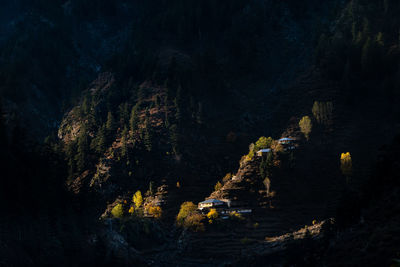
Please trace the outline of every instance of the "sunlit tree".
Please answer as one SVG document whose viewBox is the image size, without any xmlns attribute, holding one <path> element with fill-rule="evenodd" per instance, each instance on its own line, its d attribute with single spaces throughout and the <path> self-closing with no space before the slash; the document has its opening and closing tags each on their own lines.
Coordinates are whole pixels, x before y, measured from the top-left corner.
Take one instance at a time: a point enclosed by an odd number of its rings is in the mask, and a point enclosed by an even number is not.
<svg viewBox="0 0 400 267">
<path fill-rule="evenodd" d="M 216 209 L 210 209 L 210 210 L 207 215 L 207 217 L 209 220 L 210 225 L 212 223 L 213 223 L 214 220 L 218 218 L 218 213 Z"/>
<path fill-rule="evenodd" d="M 112 216 L 115 218 L 122 218 L 123 216 L 123 205 L 121 204 L 117 204 L 116 207 L 115 205 L 111 211 Z"/>
<path fill-rule="evenodd" d="M 350 152 L 345 152 L 347 153 L 341 153 L 340 159 L 341 165 L 341 169 L 342 173 L 346 178 L 348 183 L 352 173 L 352 160 Z"/>
<path fill-rule="evenodd" d="M 309 135 L 311 132 L 312 128 L 312 124 L 311 120 L 309 116 L 305 116 L 300 120 L 299 124 L 299 128 L 300 126 L 301 131 L 305 136 L 307 140 L 309 139 Z"/>
<path fill-rule="evenodd" d="M 161 218 L 162 214 L 162 210 L 161 207 L 157 206 L 149 205 L 146 209 L 148 214 L 154 217 L 155 218 Z"/>
<path fill-rule="evenodd" d="M 268 137 L 262 136 L 256 142 L 254 148 L 255 151 L 262 149 L 270 148 L 273 141 L 272 137 Z"/>
<path fill-rule="evenodd" d="M 136 209 L 140 208 L 142 206 L 143 202 L 143 200 L 142 195 L 140 190 L 138 190 L 133 196 L 132 201 L 134 204 Z"/>
<path fill-rule="evenodd" d="M 181 206 L 178 214 L 176 220 L 178 225 L 183 226 L 185 219 L 189 216 L 193 214 L 197 210 L 197 206 L 192 202 L 184 202 Z"/>
</svg>

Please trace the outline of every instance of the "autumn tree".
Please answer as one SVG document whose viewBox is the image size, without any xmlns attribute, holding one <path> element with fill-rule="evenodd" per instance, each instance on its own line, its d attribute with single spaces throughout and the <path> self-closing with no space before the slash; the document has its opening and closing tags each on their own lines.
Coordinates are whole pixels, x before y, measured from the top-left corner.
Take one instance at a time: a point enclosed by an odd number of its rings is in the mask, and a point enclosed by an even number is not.
<svg viewBox="0 0 400 267">
<path fill-rule="evenodd" d="M 299 124 L 299 128 L 300 126 L 301 131 L 305 136 L 307 140 L 309 139 L 309 135 L 311 132 L 312 128 L 312 124 L 311 120 L 309 116 L 305 116 L 300 120 Z"/>
<path fill-rule="evenodd" d="M 340 159 L 341 165 L 341 169 L 342 173 L 346 178 L 348 184 L 350 178 L 352 174 L 352 160 L 350 152 L 345 152 L 347 153 L 341 153 Z"/>
<path fill-rule="evenodd" d="M 122 218 L 124 213 L 123 209 L 123 205 L 120 203 L 113 207 L 113 209 L 111 211 L 112 216 L 115 218 Z"/>
<path fill-rule="evenodd" d="M 158 219 L 161 218 L 162 214 L 162 210 L 160 206 L 148 205 L 146 208 L 148 214 Z"/>
<path fill-rule="evenodd" d="M 216 209 L 212 208 L 207 214 L 207 219 L 208 217 L 210 225 L 212 223 L 213 223 L 214 220 L 218 218 L 218 213 Z"/>
<path fill-rule="evenodd" d="M 140 190 L 138 190 L 133 196 L 132 201 L 134 204 L 136 209 L 140 208 L 142 206 L 143 202 L 143 200 L 142 195 Z"/>
<path fill-rule="evenodd" d="M 184 224 L 185 219 L 196 212 L 197 208 L 197 206 L 192 202 L 185 202 L 181 205 L 180 210 L 177 216 L 176 221 L 179 226 L 183 226 Z"/>
</svg>

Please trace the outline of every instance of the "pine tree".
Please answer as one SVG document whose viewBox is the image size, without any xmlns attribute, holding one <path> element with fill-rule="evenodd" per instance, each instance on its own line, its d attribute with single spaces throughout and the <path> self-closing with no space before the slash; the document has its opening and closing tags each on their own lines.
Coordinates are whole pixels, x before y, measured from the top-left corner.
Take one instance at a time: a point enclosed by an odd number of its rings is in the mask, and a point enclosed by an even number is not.
<svg viewBox="0 0 400 267">
<path fill-rule="evenodd" d="M 124 103 L 119 106 L 119 111 L 120 125 L 123 127 L 127 124 L 129 123 L 129 116 L 128 107 L 128 103 Z"/>
<path fill-rule="evenodd" d="M 94 139 L 92 141 L 91 148 L 95 150 L 96 152 L 100 154 L 104 152 L 106 148 L 106 142 L 107 144 L 106 137 L 106 126 L 104 123 L 98 130 L 96 135 Z"/>
<path fill-rule="evenodd" d="M 85 95 L 82 102 L 81 109 L 81 115 L 87 115 L 89 112 L 90 108 L 89 101 L 90 103 L 89 96 L 90 95 L 86 94 Z"/>
<path fill-rule="evenodd" d="M 127 142 L 128 130 L 126 126 L 125 126 L 122 132 L 121 137 L 121 155 L 124 159 L 127 155 Z"/>
<path fill-rule="evenodd" d="M 76 152 L 75 143 L 73 142 L 71 142 L 67 144 L 66 143 L 65 152 L 67 160 L 68 168 L 69 168 L 68 173 L 69 171 L 69 177 L 72 177 L 76 170 L 75 156 Z"/>
<path fill-rule="evenodd" d="M 113 137 L 113 136 L 115 129 L 115 121 L 113 116 L 111 112 L 109 111 L 107 115 L 106 129 L 107 133 L 106 132 L 107 138 L 107 140 L 110 141 Z"/>
<path fill-rule="evenodd" d="M 169 131 L 170 135 L 170 142 L 172 146 L 173 150 L 175 154 L 179 154 L 179 149 L 180 151 L 179 144 L 179 137 L 178 128 L 176 124 L 174 124 L 170 127 Z"/>
<path fill-rule="evenodd" d="M 136 131 L 138 126 L 138 121 L 139 121 L 138 117 L 137 106 L 136 106 L 132 107 L 132 108 L 129 122 L 130 130 L 132 133 Z"/>
<path fill-rule="evenodd" d="M 87 164 L 88 148 L 88 135 L 86 125 L 81 126 L 81 130 L 80 134 L 78 138 L 78 142 L 77 153 L 75 158 L 78 172 L 81 172 L 86 168 Z"/>
<path fill-rule="evenodd" d="M 176 97 L 174 101 L 175 109 L 176 110 L 175 117 L 177 124 L 180 124 L 184 122 L 185 120 L 185 110 L 186 112 L 185 106 L 185 102 L 183 98 L 183 93 L 182 88 L 183 87 L 179 86 L 177 92 Z"/>
<path fill-rule="evenodd" d="M 150 119 L 148 118 L 146 118 L 144 133 L 144 135 L 143 140 L 144 138 L 144 144 L 148 152 L 149 150 L 149 153 L 152 149 L 153 141 L 153 136 L 152 127 L 150 123 Z"/>
</svg>

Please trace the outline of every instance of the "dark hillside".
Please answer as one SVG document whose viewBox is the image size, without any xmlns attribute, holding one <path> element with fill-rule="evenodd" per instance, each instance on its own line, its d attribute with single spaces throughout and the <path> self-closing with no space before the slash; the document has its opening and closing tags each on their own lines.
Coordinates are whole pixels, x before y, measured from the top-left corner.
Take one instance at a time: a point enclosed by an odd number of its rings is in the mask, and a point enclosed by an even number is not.
<svg viewBox="0 0 400 267">
<path fill-rule="evenodd" d="M 5 215 L 1 223 L 0 244 L 3 248 L 0 265 L 103 265 L 174 266 L 257 265 L 323 266 L 391 263 L 396 256 L 397 212 L 397 141 L 379 150 L 400 132 L 399 109 L 399 5 L 395 0 L 303 1 L 237 0 L 205 1 L 159 0 L 78 1 L 20 0 L 5 4 L 0 12 L 0 154 L 2 163 L 0 204 Z"/>
</svg>

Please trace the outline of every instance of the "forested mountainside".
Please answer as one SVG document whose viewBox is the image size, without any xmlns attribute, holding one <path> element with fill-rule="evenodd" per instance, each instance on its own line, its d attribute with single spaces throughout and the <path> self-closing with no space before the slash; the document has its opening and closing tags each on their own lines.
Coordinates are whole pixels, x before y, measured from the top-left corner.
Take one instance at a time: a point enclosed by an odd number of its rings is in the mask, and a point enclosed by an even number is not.
<svg viewBox="0 0 400 267">
<path fill-rule="evenodd" d="M 2 207 L 6 217 L 1 222 L 2 265 L 90 265 L 187 266 L 240 265 L 244 262 L 274 266 L 289 265 L 389 265 L 398 261 L 397 190 L 397 141 L 391 142 L 399 132 L 399 22 L 397 16 L 400 6 L 395 0 L 351 1 L 243 1 L 90 1 L 21 1 L 8 2 L 1 11 L 0 58 L 0 84 L 1 102 L 0 135 L 2 171 L 1 190 Z M 335 261 L 337 255 L 344 259 L 354 257 L 352 261 Z"/>
</svg>

